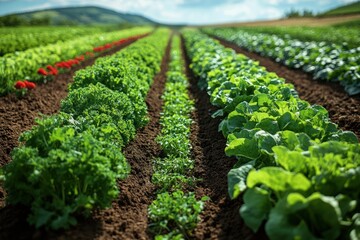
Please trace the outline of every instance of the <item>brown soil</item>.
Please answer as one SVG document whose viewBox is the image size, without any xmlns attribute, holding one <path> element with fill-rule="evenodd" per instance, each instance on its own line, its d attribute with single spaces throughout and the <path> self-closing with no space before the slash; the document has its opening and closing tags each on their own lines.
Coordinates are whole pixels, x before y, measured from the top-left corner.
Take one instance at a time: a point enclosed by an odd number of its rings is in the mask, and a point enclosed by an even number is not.
<svg viewBox="0 0 360 240">
<path fill-rule="evenodd" d="M 161 67 L 161 72 L 156 75 L 154 82 L 148 94 L 146 101 L 150 119 L 150 123 L 144 128 L 139 130 L 135 140 L 130 143 L 124 150 L 125 155 L 131 166 L 132 171 L 129 177 L 124 181 L 119 182 L 119 187 L 121 192 L 118 200 L 112 203 L 112 208 L 95 212 L 93 216 L 89 219 L 80 219 L 77 226 L 67 231 L 58 231 L 48 232 L 43 229 L 36 230 L 25 221 L 29 210 L 21 206 L 7 206 L 0 209 L 0 239 L 110 239 L 148 239 L 147 230 L 147 206 L 152 201 L 154 188 L 150 181 L 152 170 L 152 159 L 160 154 L 160 150 L 154 140 L 159 131 L 159 127 L 158 120 L 160 116 L 162 101 L 160 97 L 163 91 L 169 57 L 170 45 L 168 45 Z M 58 102 L 58 108 L 46 109 L 47 113 L 55 113 L 59 107 Z M 61 85 L 66 85 L 72 75 L 67 77 Z M 47 102 L 40 97 L 41 93 L 37 93 L 35 96 L 42 101 Z M 66 97 L 66 86 L 63 86 L 63 96 Z M 0 190 L 0 197 L 4 198 L 4 193 Z M 29 121 L 27 128 L 30 128 L 33 123 Z M 35 90 L 40 91 L 42 87 L 48 87 L 44 85 Z M 53 84 L 60 81 L 56 80 L 48 84 Z M 34 113 L 32 119 L 38 114 Z"/>
<path fill-rule="evenodd" d="M 10 151 L 19 144 L 18 139 L 21 133 L 30 129 L 35 124 L 34 120 L 40 114 L 50 115 L 59 111 L 61 100 L 67 96 L 68 92 L 68 84 L 72 82 L 74 74 L 77 70 L 84 68 L 93 64 L 97 58 L 113 54 L 137 40 L 132 40 L 114 48 L 95 57 L 90 58 L 84 61 L 79 65 L 73 68 L 69 71 L 65 73 L 57 75 L 53 80 L 44 84 L 38 84 L 36 88 L 29 91 L 24 97 L 19 98 L 13 93 L 0 97 L 0 166 L 4 165 L 10 161 Z"/>
<path fill-rule="evenodd" d="M 218 132 L 219 118 L 215 119 L 210 116 L 216 110 L 211 104 L 208 96 L 205 91 L 200 91 L 197 85 L 197 81 L 189 67 L 190 59 L 186 56 L 184 44 L 182 48 L 185 57 L 186 65 L 186 73 L 190 83 L 190 96 L 195 102 L 196 109 L 193 113 L 192 118 L 194 122 L 191 127 L 192 156 L 195 161 L 195 177 L 201 180 L 197 184 L 195 192 L 198 198 L 206 195 L 210 197 L 210 200 L 206 202 L 205 208 L 201 215 L 201 220 L 198 224 L 194 232 L 194 238 L 199 239 L 258 239 L 256 240 L 266 239 L 263 229 L 256 235 L 252 233 L 250 229 L 246 227 L 239 214 L 239 209 L 242 203 L 240 198 L 233 201 L 229 199 L 227 191 L 227 174 L 236 162 L 234 157 L 230 158 L 225 155 L 224 151 L 226 144 L 226 140 L 222 134 Z"/>
<path fill-rule="evenodd" d="M 300 98 L 307 101 L 312 104 L 316 104 L 321 105 L 327 109 L 329 113 L 329 116 L 333 122 L 337 124 L 343 130 L 353 131 L 360 140 L 360 96 L 349 96 L 338 83 L 319 81 L 314 80 L 312 76 L 300 70 L 292 69 L 265 57 L 259 56 L 261 55 L 246 50 L 233 43 L 216 38 L 226 47 L 234 49 L 237 53 L 241 53 L 254 60 L 259 61 L 260 65 L 265 67 L 268 71 L 277 73 L 277 75 L 285 79 L 287 83 L 292 83 L 297 91 Z"/>
</svg>

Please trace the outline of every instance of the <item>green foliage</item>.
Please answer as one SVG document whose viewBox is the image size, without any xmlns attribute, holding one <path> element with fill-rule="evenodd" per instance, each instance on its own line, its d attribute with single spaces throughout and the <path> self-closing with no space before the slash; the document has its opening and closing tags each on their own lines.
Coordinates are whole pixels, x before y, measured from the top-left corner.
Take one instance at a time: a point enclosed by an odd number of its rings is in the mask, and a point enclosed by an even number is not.
<svg viewBox="0 0 360 240">
<path fill-rule="evenodd" d="M 321 16 L 333 16 L 340 15 L 353 14 L 360 13 L 360 3 L 359 1 L 355 1 L 357 2 L 350 3 L 346 5 L 341 6 L 334 9 L 332 9 L 321 14 Z"/>
<path fill-rule="evenodd" d="M 357 48 L 358 44 L 358 30 L 353 30 L 355 40 L 357 44 L 353 48 L 349 48 L 346 43 L 342 45 L 336 44 L 327 44 L 324 42 L 308 42 L 290 38 L 287 36 L 281 36 L 281 29 L 279 34 L 272 34 L 273 30 L 270 28 L 271 34 L 261 32 L 261 31 L 245 29 L 207 28 L 205 32 L 231 41 L 240 46 L 249 50 L 274 59 L 278 62 L 293 68 L 299 68 L 306 72 L 313 74 L 315 79 L 330 81 L 337 81 L 344 87 L 346 92 L 350 95 L 354 95 L 360 93 L 360 48 Z M 319 36 L 322 31 L 318 31 Z M 343 31 L 345 36 L 346 31 Z"/>
<path fill-rule="evenodd" d="M 109 206 L 118 193 L 116 179 L 126 177 L 130 170 L 119 148 L 108 142 L 95 139 L 90 132 L 75 133 L 73 128 L 56 127 L 52 132 L 48 132 L 48 139 L 43 139 L 44 144 L 57 145 L 45 154 L 41 155 L 35 146 L 26 146 L 15 149 L 12 153 L 13 161 L 4 167 L 6 175 L 5 187 L 8 193 L 7 202 L 14 204 L 20 203 L 31 207 L 31 214 L 27 220 L 37 228 L 45 225 L 53 229 L 66 228 L 77 223 L 74 214 L 81 214 L 88 216 L 93 208 L 98 207 L 103 208 Z"/>
<path fill-rule="evenodd" d="M 247 32 L 256 34 L 260 33 L 273 34 L 285 39 L 296 39 L 301 41 L 305 41 L 326 42 L 330 45 L 336 43 L 334 44 L 346 46 L 345 45 L 351 48 L 357 48 L 360 44 L 360 40 L 358 37 L 359 33 L 359 29 L 355 28 L 339 27 L 343 25 L 341 24 L 338 26 L 323 26 L 319 27 L 299 26 L 260 26 L 246 27 L 236 28 Z"/>
<path fill-rule="evenodd" d="M 275 207 L 271 210 L 268 222 L 265 224 L 266 231 L 271 239 L 311 239 L 315 240 L 320 239 L 327 239 L 331 240 L 338 239 L 340 235 L 340 229 L 341 225 L 340 218 L 340 214 L 338 203 L 334 197 L 329 197 L 316 193 L 306 198 L 297 193 L 291 193 L 285 198 L 278 202 Z"/>
<path fill-rule="evenodd" d="M 190 171 L 194 168 L 194 164 L 193 160 L 187 157 L 177 157 L 173 155 L 170 155 L 164 158 L 159 158 L 155 159 L 154 164 L 154 172 L 152 176 L 152 181 L 158 188 L 158 192 L 173 191 L 178 189 L 182 189 L 185 186 L 194 185 L 195 179 L 189 176 L 187 176 L 189 171 Z"/>
<path fill-rule="evenodd" d="M 24 144 L 12 152 L 13 161 L 2 169 L 1 179 L 8 194 L 6 199 L 8 203 L 13 204 L 21 203 L 32 208 L 27 221 L 37 228 L 44 227 L 54 229 L 68 228 L 76 223 L 76 217 L 80 215 L 89 216 L 93 209 L 108 207 L 118 194 L 117 179 L 123 179 L 130 173 L 130 168 L 121 150 L 135 136 L 135 129 L 145 123 L 146 115 L 145 96 L 136 88 L 138 98 L 131 98 L 121 91 L 111 90 L 101 83 L 91 84 L 87 86 L 71 89 L 68 96 L 62 103 L 61 112 L 55 116 L 39 118 L 35 127 L 29 131 L 22 134 L 20 139 Z M 150 75 L 144 80 L 146 84 L 150 84 L 147 78 L 153 78 L 161 63 L 161 59 L 166 47 L 169 31 L 164 29 L 159 29 L 151 36 L 135 43 L 137 51 L 152 51 L 156 50 L 156 54 L 143 54 L 144 59 L 136 61 L 141 66 L 146 61 L 156 61 L 148 65 Z M 134 49 L 124 49 L 128 56 Z M 120 55 L 114 55 L 109 58 L 117 59 Z M 147 48 L 148 44 L 155 48 Z M 129 62 L 135 61 L 129 57 Z M 123 78 L 129 78 L 125 74 Z"/>
<path fill-rule="evenodd" d="M 116 92 L 111 90 L 100 83 L 94 85 L 91 84 L 87 87 L 76 89 L 70 92 L 68 96 L 61 104 L 61 111 L 72 114 L 76 120 L 80 116 L 89 120 L 94 119 L 98 116 L 103 114 L 109 116 L 109 120 L 121 130 L 122 138 L 125 145 L 135 136 L 135 128 L 137 127 L 135 124 L 137 118 L 141 119 L 147 116 L 138 116 L 134 114 L 134 104 L 146 105 L 144 102 L 137 103 L 135 102 L 131 102 L 127 95 L 121 92 Z M 105 123 L 107 119 L 99 119 L 101 123 Z M 146 106 L 143 106 L 144 111 L 146 115 Z"/>
<path fill-rule="evenodd" d="M 154 162 L 154 172 L 152 177 L 152 181 L 158 189 L 158 194 L 156 199 L 148 208 L 150 223 L 149 227 L 152 232 L 156 234 L 155 239 L 184 239 L 191 235 L 191 231 L 195 228 L 199 218 L 199 214 L 204 206 L 204 202 L 209 198 L 205 197 L 196 202 L 195 194 L 191 192 L 185 195 L 182 189 L 189 186 L 194 185 L 195 179 L 189 175 L 194 167 L 194 162 L 190 157 L 191 144 L 189 139 L 190 135 L 190 126 L 192 122 L 190 114 L 193 109 L 193 103 L 189 98 L 187 92 L 188 82 L 184 72 L 184 64 L 180 50 L 180 40 L 179 36 L 175 36 L 172 41 L 171 58 L 167 75 L 167 80 L 162 98 L 164 102 L 163 110 L 160 118 L 161 132 L 156 139 L 164 153 L 166 157 L 160 158 L 156 158 Z M 167 192 L 173 192 L 171 195 Z"/>
<path fill-rule="evenodd" d="M 314 15 L 314 13 L 310 10 L 304 10 L 301 12 L 302 11 L 292 9 L 292 10 L 289 11 L 285 13 L 285 18 L 291 18 L 308 17 L 313 17 Z"/>
<path fill-rule="evenodd" d="M 157 195 L 157 199 L 149 206 L 149 218 L 152 223 L 148 226 L 153 233 L 158 235 L 163 234 L 167 234 L 167 236 L 158 236 L 154 239 L 183 239 L 179 237 L 181 236 L 186 237 L 190 235 L 192 230 L 195 228 L 198 221 L 200 212 L 204 209 L 204 202 L 208 199 L 205 197 L 199 201 L 197 201 L 193 193 L 185 194 L 181 191 L 176 191 L 171 194 L 167 192 Z"/>
<path fill-rule="evenodd" d="M 74 38 L 92 34 L 97 34 L 105 31 L 105 29 L 98 27 L 35 27 L 8 27 L 4 28 L 0 28 L 1 39 L 0 40 L 0 56 L 17 51 L 23 51 L 32 48 L 42 46 L 60 41 L 67 41 Z"/>
<path fill-rule="evenodd" d="M 189 99 L 187 91 L 188 83 L 186 76 L 184 74 L 184 64 L 180 50 L 180 40 L 178 36 L 173 38 L 173 46 L 171 52 L 171 60 L 169 64 L 169 70 L 167 73 L 167 81 L 165 85 L 165 90 L 162 96 L 164 104 L 160 119 L 161 131 L 156 140 L 167 157 L 155 159 L 154 166 L 154 173 L 152 179 L 153 183 L 158 186 L 160 192 L 180 189 L 185 185 L 192 184 L 195 180 L 187 174 L 194 166 L 193 160 L 189 158 L 191 149 L 190 136 L 190 127 L 192 122 L 190 114 L 193 109 L 193 101 Z"/>
<path fill-rule="evenodd" d="M 126 51 L 121 51 L 115 54 L 116 57 L 106 57 L 97 60 L 94 65 L 85 69 L 79 71 L 75 74 L 74 81 L 70 88 L 72 90 L 81 89 L 90 84 L 102 83 L 108 88 L 115 91 L 120 91 L 126 94 L 133 106 L 133 112 L 129 113 L 129 117 L 133 117 L 136 127 L 142 127 L 148 122 L 146 106 L 144 102 L 140 100 L 145 98 L 148 90 L 152 84 L 153 78 L 150 76 L 154 76 L 160 69 L 159 65 L 155 63 L 161 60 L 164 52 L 159 52 L 156 46 L 153 42 L 149 42 L 144 39 L 142 47 L 135 45 L 128 46 Z M 165 44 L 164 40 L 161 44 Z M 127 58 L 127 62 L 123 60 Z"/>
<path fill-rule="evenodd" d="M 230 156 L 237 156 L 238 162 L 228 174 L 228 189 L 231 199 L 238 198 L 243 192 L 244 204 L 239 211 L 248 226 L 256 232 L 263 223 L 270 239 L 357 239 L 358 227 L 360 167 L 359 157 L 360 145 L 354 133 L 340 130 L 328 119 L 328 113 L 323 107 L 310 104 L 299 99 L 294 88 L 276 75 L 267 71 L 254 62 L 225 48 L 216 41 L 193 30 L 188 30 L 183 32 L 188 53 L 192 61 L 191 66 L 210 96 L 211 103 L 219 108 L 212 116 L 217 117 L 221 116 L 223 120 L 219 126 L 228 142 L 224 152 Z"/>
<path fill-rule="evenodd" d="M 62 42 L 55 43 L 28 49 L 24 51 L 7 54 L 0 58 L 0 82 L 2 87 L 0 89 L 0 95 L 13 90 L 13 85 L 17 80 L 26 78 L 32 81 L 36 81 L 44 79 L 36 73 L 38 69 L 47 65 L 51 65 L 64 60 L 71 59 L 77 56 L 93 50 L 93 47 L 131 36 L 148 32 L 152 29 L 148 27 L 140 27 L 127 30 L 118 31 L 107 33 L 97 33 L 90 36 L 85 36 Z"/>
</svg>

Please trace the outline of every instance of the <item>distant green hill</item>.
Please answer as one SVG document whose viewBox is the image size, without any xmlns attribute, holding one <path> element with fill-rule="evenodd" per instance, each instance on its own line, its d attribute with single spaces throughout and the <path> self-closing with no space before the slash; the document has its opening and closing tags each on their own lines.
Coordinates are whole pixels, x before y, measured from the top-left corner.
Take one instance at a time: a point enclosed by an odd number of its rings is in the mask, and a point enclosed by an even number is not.
<svg viewBox="0 0 360 240">
<path fill-rule="evenodd" d="M 359 13 L 360 15 L 360 1 L 359 1 L 346 5 L 342 6 L 332 9 L 321 14 L 319 15 L 322 16 L 331 16 L 340 15 L 355 14 Z"/>
<path fill-rule="evenodd" d="M 13 14 L 1 17 L 0 19 L 10 19 L 13 21 L 13 19 L 21 23 L 17 25 L 64 25 L 68 24 L 77 25 L 85 25 L 108 24 L 157 24 L 157 23 L 147 18 L 140 15 L 122 13 L 99 7 L 89 6 L 87 7 L 77 7 L 57 8 L 34 11 L 22 13 Z M 3 25 L 12 25 L 6 23 Z"/>
</svg>

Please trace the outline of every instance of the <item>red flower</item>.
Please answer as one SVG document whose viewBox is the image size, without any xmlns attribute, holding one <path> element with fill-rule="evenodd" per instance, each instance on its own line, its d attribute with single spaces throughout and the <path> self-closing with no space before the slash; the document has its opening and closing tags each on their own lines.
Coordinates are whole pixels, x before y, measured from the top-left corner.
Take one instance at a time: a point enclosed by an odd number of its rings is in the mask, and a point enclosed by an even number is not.
<svg viewBox="0 0 360 240">
<path fill-rule="evenodd" d="M 21 81 L 17 81 L 15 85 L 15 88 L 18 89 L 26 88 L 26 84 L 25 83 Z"/>
<path fill-rule="evenodd" d="M 91 52 L 86 52 L 85 56 L 86 55 L 91 57 L 95 55 Z"/>
<path fill-rule="evenodd" d="M 84 60 L 84 56 L 82 55 L 75 58 L 75 59 L 79 61 L 83 61 Z"/>
<path fill-rule="evenodd" d="M 48 74 L 53 75 L 57 75 L 58 74 L 58 70 L 54 67 L 50 65 L 49 64 L 46 68 L 49 70 Z"/>
<path fill-rule="evenodd" d="M 32 82 L 26 81 L 26 79 L 23 83 L 25 84 L 26 88 L 30 89 L 34 89 L 36 86 L 36 84 Z"/>
<path fill-rule="evenodd" d="M 101 47 L 97 47 L 93 48 L 93 51 L 96 52 L 100 52 L 104 50 L 104 47 L 100 46 Z"/>
<path fill-rule="evenodd" d="M 59 68 L 71 68 L 71 64 L 70 64 L 67 62 L 58 62 L 60 63 L 56 63 L 55 66 Z"/>
<path fill-rule="evenodd" d="M 63 67 L 65 68 L 69 68 L 67 69 L 71 68 L 71 64 L 68 62 L 63 62 Z"/>
<path fill-rule="evenodd" d="M 57 75 L 58 74 L 58 70 L 55 68 L 53 68 L 50 73 L 53 75 Z"/>
<path fill-rule="evenodd" d="M 45 69 L 41 68 L 36 72 L 39 74 L 43 75 L 44 76 L 48 75 L 48 74 Z"/>
</svg>

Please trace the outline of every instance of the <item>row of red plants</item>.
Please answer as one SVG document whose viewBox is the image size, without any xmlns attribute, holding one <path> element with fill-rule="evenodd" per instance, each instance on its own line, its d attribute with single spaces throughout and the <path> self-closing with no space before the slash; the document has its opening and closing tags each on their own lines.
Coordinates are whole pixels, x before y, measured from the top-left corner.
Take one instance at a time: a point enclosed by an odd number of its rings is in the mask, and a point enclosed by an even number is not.
<svg viewBox="0 0 360 240">
<path fill-rule="evenodd" d="M 61 74 L 62 73 L 70 69 L 75 66 L 81 64 L 85 60 L 101 53 L 108 50 L 112 49 L 113 47 L 121 45 L 130 41 L 135 40 L 143 36 L 144 35 L 139 35 L 126 38 L 103 45 L 102 46 L 94 47 L 92 52 L 87 52 L 83 55 L 78 56 L 73 59 L 71 59 L 64 61 L 58 62 L 53 65 L 47 65 L 46 68 L 40 68 L 36 71 L 39 75 L 43 76 L 43 81 L 44 83 L 51 79 L 55 76 L 59 74 L 59 69 Z M 34 89 L 36 87 L 36 83 L 25 80 L 18 80 L 14 86 L 22 96 L 30 89 Z"/>
</svg>

